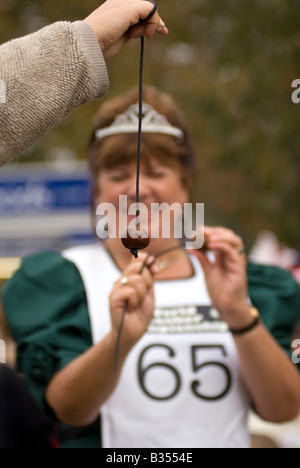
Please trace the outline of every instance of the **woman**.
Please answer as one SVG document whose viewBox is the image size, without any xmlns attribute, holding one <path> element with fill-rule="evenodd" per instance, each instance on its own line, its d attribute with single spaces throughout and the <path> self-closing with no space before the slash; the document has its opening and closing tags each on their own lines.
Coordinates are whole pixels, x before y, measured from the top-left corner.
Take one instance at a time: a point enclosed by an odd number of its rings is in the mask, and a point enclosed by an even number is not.
<svg viewBox="0 0 300 468">
<path fill-rule="evenodd" d="M 162 216 L 154 218 L 160 234 L 136 260 L 123 246 L 119 236 L 109 235 L 113 220 L 108 215 L 108 239 L 91 246 L 75 248 L 61 254 L 44 253 L 25 259 L 21 268 L 7 285 L 3 295 L 4 313 L 18 345 L 18 363 L 36 399 L 62 422 L 76 427 L 89 426 L 101 416 L 101 442 L 103 447 L 249 447 L 247 416 L 250 406 L 265 420 L 280 422 L 294 418 L 299 410 L 300 386 L 298 373 L 288 356 L 290 335 L 298 313 L 299 289 L 289 274 L 276 268 L 247 265 L 241 238 L 230 230 L 219 227 L 205 228 L 205 241 L 209 254 L 202 251 L 187 252 L 183 247 L 164 254 L 154 263 L 157 254 L 179 243 L 174 235 L 175 219 L 170 218 L 171 229 L 169 239 L 162 235 Z M 190 200 L 189 190 L 193 171 L 193 150 L 185 120 L 171 98 L 152 88 L 146 88 L 144 94 L 143 134 L 141 151 L 140 202 L 148 207 L 165 202 L 170 206 L 175 202 L 182 206 Z M 128 206 L 135 202 L 136 188 L 136 143 L 137 91 L 109 101 L 100 109 L 89 149 L 89 159 L 94 189 L 93 193 L 94 207 L 107 203 L 115 207 L 117 227 L 121 212 L 120 195 L 127 195 Z M 116 370 L 114 364 L 121 317 L 126 303 L 127 311 L 122 331 Z M 141 215 L 141 223 L 147 221 L 152 228 L 152 216 Z"/>
</svg>

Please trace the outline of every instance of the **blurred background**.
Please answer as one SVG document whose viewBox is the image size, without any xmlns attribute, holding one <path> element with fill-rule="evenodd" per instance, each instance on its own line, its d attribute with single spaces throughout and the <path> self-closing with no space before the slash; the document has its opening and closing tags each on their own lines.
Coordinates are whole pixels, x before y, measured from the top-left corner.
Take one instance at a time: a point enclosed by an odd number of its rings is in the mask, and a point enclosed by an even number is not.
<svg viewBox="0 0 300 468">
<path fill-rule="evenodd" d="M 205 223 L 225 225 L 234 229 L 243 236 L 249 250 L 262 232 L 272 233 L 275 251 L 269 248 L 271 257 L 284 246 L 288 245 L 293 264 L 298 262 L 297 253 L 300 249 L 299 177 L 300 119 L 300 106 L 291 101 L 293 79 L 300 78 L 300 40 L 299 3 L 295 0 L 231 0 L 223 2 L 215 0 L 160 0 L 159 5 L 160 13 L 166 22 L 170 32 L 167 38 L 158 37 L 146 43 L 144 81 L 172 94 L 179 103 L 189 120 L 198 155 L 198 167 L 195 188 L 195 201 L 205 202 Z M 79 109 L 15 162 L 0 170 L 0 257 L 16 257 L 46 246 L 60 249 L 67 245 L 85 240 L 90 236 L 88 178 L 85 168 L 85 151 L 91 128 L 93 115 L 102 101 L 100 100 Z M 43 0 L 0 0 L 0 43 L 32 32 L 54 21 L 82 19 L 101 3 L 96 0 Z M 139 40 L 132 42 L 116 57 L 108 63 L 110 82 L 109 98 L 136 86 L 138 81 Z"/>
</svg>

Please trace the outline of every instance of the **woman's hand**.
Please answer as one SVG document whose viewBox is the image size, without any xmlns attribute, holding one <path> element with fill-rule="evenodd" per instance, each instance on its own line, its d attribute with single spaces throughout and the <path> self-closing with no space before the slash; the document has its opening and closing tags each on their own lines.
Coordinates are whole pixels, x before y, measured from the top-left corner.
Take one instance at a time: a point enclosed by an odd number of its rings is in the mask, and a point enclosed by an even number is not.
<svg viewBox="0 0 300 468">
<path fill-rule="evenodd" d="M 139 0 L 108 0 L 87 17 L 84 21 L 90 25 L 96 34 L 97 38 L 105 59 L 110 58 L 117 54 L 130 39 L 145 36 L 149 38 L 153 36 L 156 32 L 164 35 L 168 34 L 167 28 L 157 12 L 149 19 L 140 23 L 138 21 L 147 19 L 153 8 L 153 4 L 151 1 Z"/>
<path fill-rule="evenodd" d="M 221 227 L 205 227 L 204 230 L 205 243 L 208 249 L 212 251 L 214 255 L 214 259 L 210 259 L 206 253 L 196 250 L 191 251 L 199 260 L 204 271 L 208 292 L 214 306 L 219 312 L 223 320 L 227 321 L 229 326 L 235 328 L 246 326 L 250 323 L 252 319 L 249 312 L 248 295 L 248 287 L 246 267 L 246 258 L 244 254 L 244 245 L 242 239 L 231 230 Z"/>
<path fill-rule="evenodd" d="M 154 258 L 150 256 L 146 264 L 152 266 L 144 268 L 141 274 L 140 273 L 145 260 L 148 256 L 144 253 L 140 253 L 138 259 L 133 259 L 129 266 L 123 273 L 122 277 L 115 283 L 110 295 L 110 309 L 113 333 L 117 336 L 119 330 L 124 307 L 127 303 L 127 311 L 123 326 L 121 342 L 123 347 L 126 351 L 136 344 L 146 331 L 153 317 L 154 305 L 154 292 L 153 288 L 154 282 L 154 274 L 160 271 L 156 263 L 153 264 Z"/>
</svg>

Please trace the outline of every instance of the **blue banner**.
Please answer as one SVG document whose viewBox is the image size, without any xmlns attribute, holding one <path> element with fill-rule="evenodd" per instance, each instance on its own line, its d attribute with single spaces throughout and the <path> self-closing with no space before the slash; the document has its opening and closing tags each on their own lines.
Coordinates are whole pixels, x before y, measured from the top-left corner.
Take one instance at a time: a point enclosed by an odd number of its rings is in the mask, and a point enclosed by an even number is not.
<svg viewBox="0 0 300 468">
<path fill-rule="evenodd" d="M 39 214 L 78 210 L 89 209 L 90 203 L 90 182 L 87 174 L 83 172 L 79 174 L 70 175 L 66 175 L 51 173 L 43 173 L 31 175 L 26 171 L 25 173 L 18 173 L 14 174 L 0 173 L 0 216 L 16 215 Z"/>
</svg>

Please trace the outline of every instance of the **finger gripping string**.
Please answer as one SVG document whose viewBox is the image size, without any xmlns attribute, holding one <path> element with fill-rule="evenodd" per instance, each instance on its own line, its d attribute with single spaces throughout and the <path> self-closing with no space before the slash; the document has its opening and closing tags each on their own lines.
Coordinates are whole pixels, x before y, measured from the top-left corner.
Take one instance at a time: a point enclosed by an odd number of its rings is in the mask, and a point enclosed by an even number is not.
<svg viewBox="0 0 300 468">
<path fill-rule="evenodd" d="M 154 0 L 145 0 L 148 1 L 154 5 L 152 10 L 149 14 L 144 20 L 140 20 L 139 23 L 144 23 L 142 22 L 147 21 L 154 15 L 158 8 L 157 2 Z"/>
</svg>

